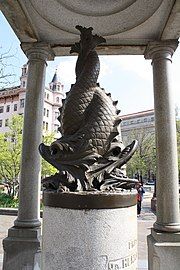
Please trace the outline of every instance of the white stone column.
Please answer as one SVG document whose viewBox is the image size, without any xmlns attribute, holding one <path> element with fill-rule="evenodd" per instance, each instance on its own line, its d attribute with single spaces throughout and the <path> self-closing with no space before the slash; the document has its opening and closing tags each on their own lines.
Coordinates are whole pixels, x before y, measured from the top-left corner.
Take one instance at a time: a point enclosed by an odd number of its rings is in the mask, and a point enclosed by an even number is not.
<svg viewBox="0 0 180 270">
<path fill-rule="evenodd" d="M 179 43 L 175 40 L 171 41 L 157 42 L 150 43 L 147 49 L 145 57 L 152 60 L 153 72 L 154 94 L 155 119 L 156 139 L 157 161 L 157 220 L 154 225 L 154 228 L 159 231 L 174 232 L 180 232 L 179 199 L 178 171 L 177 154 L 176 124 L 175 119 L 175 110 L 174 95 L 171 83 L 171 72 L 172 56 Z"/>
<path fill-rule="evenodd" d="M 48 57 L 49 53 L 48 46 L 35 46 L 27 49 L 26 53 L 29 60 L 28 63 L 28 74 L 26 95 L 24 116 L 23 139 L 22 155 L 21 168 L 20 180 L 19 197 L 19 206 L 18 217 L 14 224 L 17 227 L 35 227 L 40 226 L 40 180 L 41 172 L 40 163 L 40 155 L 38 149 L 38 147 L 42 140 L 43 109 L 44 105 L 45 76 L 46 66 L 46 61 Z"/>
<path fill-rule="evenodd" d="M 38 151 L 38 147 L 41 142 L 42 138 L 43 109 L 44 103 L 45 78 L 46 66 L 46 60 L 50 58 L 51 50 L 49 45 L 38 43 L 34 43 L 32 44 L 21 45 L 29 60 L 28 65 L 28 74 L 25 106 L 24 117 L 23 138 L 22 155 L 19 194 L 19 201 L 18 218 L 14 221 L 14 226 L 8 230 L 8 237 L 3 240 L 4 254 L 3 269 L 7 270 L 32 269 L 39 269 L 40 261 L 39 255 L 40 247 L 40 237 L 41 231 L 40 224 L 40 155 Z"/>
<path fill-rule="evenodd" d="M 180 249 L 180 227 L 179 204 L 179 192 L 178 175 L 177 152 L 176 127 L 175 116 L 175 108 L 173 90 L 171 83 L 171 72 L 172 56 L 177 47 L 178 43 L 176 40 L 167 40 L 169 41 L 155 42 L 150 43 L 147 48 L 145 54 L 145 59 L 152 59 L 153 72 L 154 92 L 155 121 L 156 137 L 157 165 L 157 176 L 156 187 L 157 207 L 156 211 L 157 217 L 157 221 L 155 222 L 150 234 L 147 239 L 148 241 L 148 270 L 160 270 L 179 269 L 180 261 L 179 255 Z"/>
</svg>

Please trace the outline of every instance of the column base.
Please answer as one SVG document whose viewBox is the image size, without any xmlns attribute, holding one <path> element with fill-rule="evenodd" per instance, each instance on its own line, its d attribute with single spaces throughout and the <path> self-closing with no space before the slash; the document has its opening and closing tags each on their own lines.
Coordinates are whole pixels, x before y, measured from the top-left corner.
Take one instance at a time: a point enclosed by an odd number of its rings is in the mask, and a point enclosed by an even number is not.
<svg viewBox="0 0 180 270">
<path fill-rule="evenodd" d="M 166 224 L 161 224 L 156 221 L 153 226 L 155 230 L 156 231 L 163 232 L 172 233 L 176 233 L 180 232 L 180 223 L 174 223 L 170 224 L 172 223 Z"/>
<path fill-rule="evenodd" d="M 32 229 L 22 228 L 13 227 L 8 230 L 8 237 L 3 240 L 4 255 L 3 264 L 3 270 L 27 270 L 25 269 L 32 270 L 40 270 L 40 256 L 41 252 L 40 247 L 41 235 L 41 231 L 40 227 L 38 228 L 30 228 Z"/>
<path fill-rule="evenodd" d="M 16 227 L 21 228 L 33 228 L 40 227 L 41 225 L 41 223 L 39 219 L 29 220 L 18 220 L 18 217 L 14 222 L 15 227 L 18 228 Z"/>
<path fill-rule="evenodd" d="M 148 246 L 148 269 L 151 270 L 175 270 L 179 269 L 180 263 L 180 256 L 179 258 L 180 250 L 180 233 L 171 233 L 157 232 L 153 229 L 152 228 L 151 233 L 147 238 Z"/>
</svg>

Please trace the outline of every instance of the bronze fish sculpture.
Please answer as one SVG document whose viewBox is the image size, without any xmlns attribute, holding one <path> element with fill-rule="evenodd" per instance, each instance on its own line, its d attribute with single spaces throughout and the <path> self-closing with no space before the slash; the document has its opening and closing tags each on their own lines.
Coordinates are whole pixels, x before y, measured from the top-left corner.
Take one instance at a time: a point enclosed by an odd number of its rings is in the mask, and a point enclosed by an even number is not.
<svg viewBox="0 0 180 270">
<path fill-rule="evenodd" d="M 97 81 L 100 69 L 100 64 L 98 55 L 95 49 L 97 45 L 106 42 L 104 38 L 100 36 L 92 34 L 93 27 L 86 28 L 81 26 L 75 26 L 80 32 L 80 42 L 74 44 L 71 48 L 70 53 L 78 53 L 78 57 L 76 65 L 76 82 L 67 94 L 60 111 L 60 115 L 58 119 L 61 125 L 59 130 L 63 136 L 58 139 L 49 146 L 42 144 L 39 147 L 40 155 L 46 160 L 59 170 L 59 174 L 47 178 L 43 181 L 46 188 L 57 189 L 65 187 L 72 191 L 78 190 L 78 182 L 80 182 L 82 190 L 101 190 L 105 189 L 131 186 L 135 181 L 126 177 L 120 168 L 131 158 L 137 147 L 137 141 L 133 141 L 130 145 L 124 148 L 121 138 L 120 127 L 121 118 L 117 115 L 121 112 L 116 108 L 117 102 L 112 100 L 110 94 L 106 94 L 105 90 L 98 85 Z"/>
</svg>

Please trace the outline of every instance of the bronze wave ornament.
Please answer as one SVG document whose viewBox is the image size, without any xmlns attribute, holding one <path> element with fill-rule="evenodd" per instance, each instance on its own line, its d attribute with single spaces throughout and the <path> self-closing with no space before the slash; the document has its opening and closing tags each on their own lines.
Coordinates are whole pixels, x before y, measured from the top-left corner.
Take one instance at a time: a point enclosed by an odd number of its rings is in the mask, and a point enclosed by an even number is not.
<svg viewBox="0 0 180 270">
<path fill-rule="evenodd" d="M 53 176 L 48 177 L 43 180 L 43 185 L 47 190 L 66 191 L 75 191 L 79 190 L 90 191 L 94 190 L 96 191 L 109 190 L 123 188 L 127 189 L 132 188 L 136 181 L 135 179 L 130 179 L 125 176 L 121 168 L 133 155 L 137 147 L 137 142 L 136 140 L 124 148 L 120 134 L 120 126 L 121 119 L 119 116 L 120 111 L 116 108 L 117 102 L 111 99 L 111 95 L 106 93 L 104 89 L 100 87 L 97 81 L 100 69 L 100 64 L 98 55 L 95 49 L 97 45 L 107 42 L 100 36 L 92 34 L 93 27 L 86 28 L 79 25 L 75 27 L 80 31 L 80 41 L 72 46 L 70 53 L 77 53 L 78 57 L 75 70 L 76 72 L 76 81 L 67 94 L 60 111 L 60 115 L 58 119 L 61 125 L 59 131 L 63 135 L 49 146 L 44 145 L 43 143 L 39 145 L 39 150 L 42 157 L 60 171 Z"/>
</svg>

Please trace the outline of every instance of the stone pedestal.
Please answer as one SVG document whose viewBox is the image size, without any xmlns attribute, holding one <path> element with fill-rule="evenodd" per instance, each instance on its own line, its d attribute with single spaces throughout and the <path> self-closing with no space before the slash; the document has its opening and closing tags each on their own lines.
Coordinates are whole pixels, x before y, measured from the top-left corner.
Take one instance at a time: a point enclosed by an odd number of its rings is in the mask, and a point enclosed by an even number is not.
<svg viewBox="0 0 180 270">
<path fill-rule="evenodd" d="M 164 233 L 156 232 L 153 228 L 151 232 L 151 235 L 148 236 L 148 259 L 149 257 L 148 264 L 148 270 L 176 270 L 180 269 L 180 255 L 179 257 L 180 251 L 180 233 Z"/>
<path fill-rule="evenodd" d="M 37 228 L 19 228 L 13 227 L 8 230 L 8 237 L 3 240 L 4 256 L 3 270 L 40 270 L 40 254 L 41 230 Z"/>
<path fill-rule="evenodd" d="M 137 269 L 137 223 L 136 192 L 128 192 L 113 193 L 52 193 L 46 192 L 44 196 L 43 231 L 42 258 L 42 270 L 57 269 L 65 270 L 72 269 L 95 270 L 122 269 L 133 270 Z"/>
</svg>

